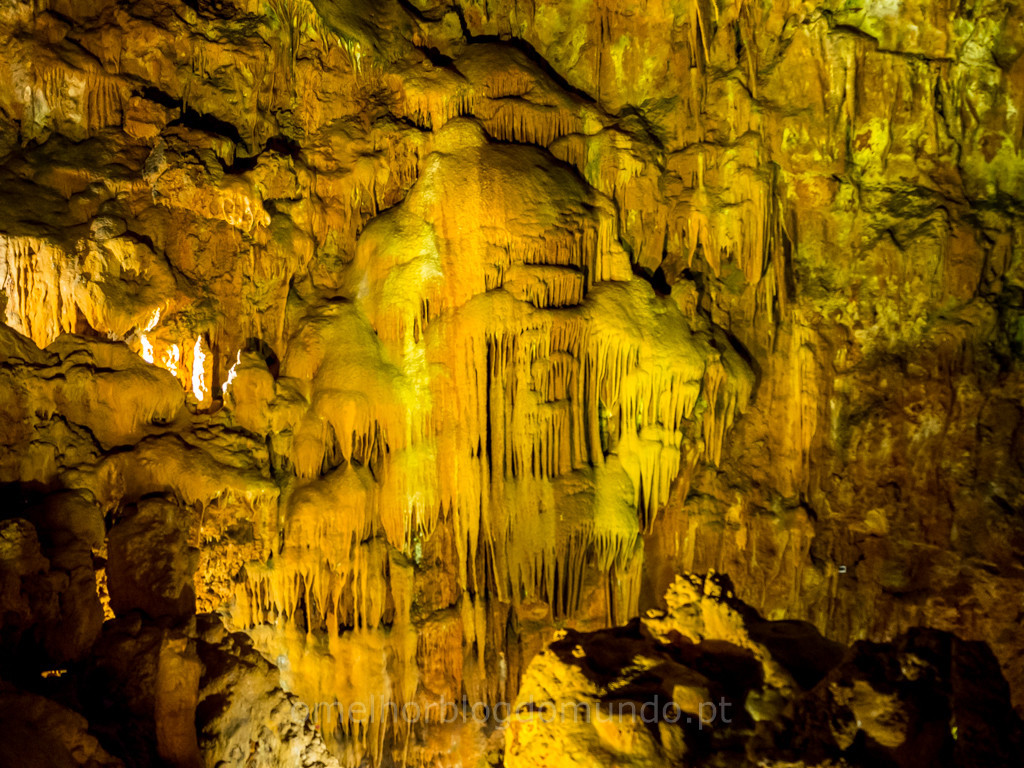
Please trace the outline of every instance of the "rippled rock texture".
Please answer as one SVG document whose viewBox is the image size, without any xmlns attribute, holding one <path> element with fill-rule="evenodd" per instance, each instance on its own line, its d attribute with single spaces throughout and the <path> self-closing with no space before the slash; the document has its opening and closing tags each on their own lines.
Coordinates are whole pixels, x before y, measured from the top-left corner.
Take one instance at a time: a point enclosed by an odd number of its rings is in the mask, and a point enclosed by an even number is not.
<svg viewBox="0 0 1024 768">
<path fill-rule="evenodd" d="M 926 626 L 992 649 L 1018 708 L 1024 706 L 1024 486 L 1024 10 L 1009 0 L 824 2 L 472 2 L 305 0 L 0 0 L 0 545 L 0 673 L 40 723 L 60 720 L 61 765 L 188 765 L 471 764 L 501 759 L 503 731 L 496 723 L 400 718 L 398 708 L 461 701 L 493 706 L 515 700 L 527 665 L 560 629 L 591 632 L 625 624 L 655 605 L 680 573 L 728 573 L 738 598 L 769 619 L 805 620 L 834 643 L 889 642 Z"/>
</svg>

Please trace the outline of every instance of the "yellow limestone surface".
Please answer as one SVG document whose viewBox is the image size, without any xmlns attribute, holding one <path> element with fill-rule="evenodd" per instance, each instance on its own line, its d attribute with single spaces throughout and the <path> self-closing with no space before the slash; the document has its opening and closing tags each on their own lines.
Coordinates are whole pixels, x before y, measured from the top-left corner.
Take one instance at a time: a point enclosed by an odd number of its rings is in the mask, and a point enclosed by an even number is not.
<svg viewBox="0 0 1024 768">
<path fill-rule="evenodd" d="M 491 666 L 506 664 L 506 621 L 494 607 L 504 605 L 525 620 L 539 600 L 556 617 L 572 620 L 596 586 L 605 621 L 623 621 L 637 613 L 644 530 L 648 530 L 684 464 L 719 452 L 722 434 L 749 397 L 751 375 L 737 358 L 719 352 L 711 331 L 633 273 L 618 237 L 613 203 L 540 149 L 491 143 L 477 123 L 458 118 L 438 132 L 420 178 L 402 203 L 371 220 L 337 280 L 340 295 L 305 311 L 275 382 L 239 355 L 225 398 L 239 424 L 268 435 L 280 466 L 294 476 L 281 498 L 278 547 L 267 562 L 247 564 L 233 615 L 271 657 L 286 658 L 285 678 L 307 702 L 320 702 L 323 729 L 338 736 L 353 755 L 381 756 L 392 705 L 402 706 L 425 696 L 417 669 L 437 667 L 450 696 L 493 702 L 511 693 Z M 414 624 L 412 576 L 424 545 L 443 526 L 453 531 L 459 632 L 424 633 Z M 395 723 L 394 738 L 409 737 L 404 723 Z M 373 715 L 357 707 L 373 699 Z"/>
</svg>

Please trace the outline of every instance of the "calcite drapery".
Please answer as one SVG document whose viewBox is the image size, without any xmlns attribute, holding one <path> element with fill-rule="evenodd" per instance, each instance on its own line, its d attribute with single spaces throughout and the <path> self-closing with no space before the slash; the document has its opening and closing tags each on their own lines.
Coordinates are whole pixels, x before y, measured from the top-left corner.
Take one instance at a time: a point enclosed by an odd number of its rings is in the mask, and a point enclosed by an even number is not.
<svg viewBox="0 0 1024 768">
<path fill-rule="evenodd" d="M 509 641 L 498 606 L 541 600 L 558 617 L 578 614 L 588 570 L 606 583 L 597 591 L 607 618 L 623 620 L 638 610 L 643 531 L 650 529 L 685 459 L 691 473 L 706 444 L 720 446 L 722 434 L 748 399 L 752 377 L 736 353 L 717 351 L 715 334 L 631 272 L 628 257 L 613 236 L 616 224 L 610 202 L 539 150 L 491 144 L 477 123 L 456 119 L 439 131 L 423 172 L 402 203 L 372 220 L 361 236 L 353 258 L 337 275 L 331 305 L 308 309 L 284 358 L 272 395 L 255 412 L 240 395 L 248 375 L 239 369 L 228 393 L 228 412 L 237 407 L 241 424 L 266 434 L 280 469 L 296 475 L 283 500 L 281 546 L 266 566 L 250 563 L 236 616 L 272 657 L 288 657 L 294 683 L 307 699 L 339 703 L 343 719 L 356 697 L 372 692 L 379 706 L 416 702 L 418 664 L 433 664 L 416 648 L 411 581 L 424 542 L 442 525 L 451 527 L 463 630 L 431 653 L 445 654 L 472 698 L 493 703 L 511 692 L 492 672 Z M 388 724 L 381 708 L 369 724 L 342 722 L 340 727 L 378 754 Z M 359 671 L 324 675 L 327 659 L 346 660 Z M 463 691 L 440 691 L 452 702 Z M 476 667 L 476 681 L 461 668 Z"/>
</svg>

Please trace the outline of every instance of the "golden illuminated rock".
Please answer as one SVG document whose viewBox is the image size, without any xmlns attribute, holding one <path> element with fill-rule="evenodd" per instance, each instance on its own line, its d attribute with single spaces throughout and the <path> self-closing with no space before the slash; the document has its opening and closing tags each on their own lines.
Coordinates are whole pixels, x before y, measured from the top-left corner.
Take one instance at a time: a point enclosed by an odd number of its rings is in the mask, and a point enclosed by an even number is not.
<svg viewBox="0 0 1024 768">
<path fill-rule="evenodd" d="M 0 674 L 30 704 L 19 734 L 54 721 L 61 765 L 497 764 L 507 733 L 493 712 L 532 687 L 557 701 L 600 700 L 612 683 L 577 674 L 587 657 L 611 653 L 617 678 L 661 677 L 665 695 L 691 716 L 722 681 L 709 668 L 663 667 L 663 646 L 725 644 L 763 677 L 742 704 L 753 725 L 793 744 L 776 762 L 849 758 L 863 740 L 903 755 L 917 736 L 890 678 L 834 665 L 829 684 L 800 678 L 764 623 L 752 623 L 715 581 L 677 576 L 714 570 L 729 575 L 737 598 L 769 619 L 807 621 L 830 640 L 889 642 L 925 626 L 992 648 L 1017 708 L 1024 706 L 1024 645 L 1019 641 L 1024 549 L 1024 11 L 1013 1 L 754 3 L 744 0 L 402 1 L 310 0 L 11 0 L 0 4 Z M 508 762 L 657 765 L 710 747 L 677 730 L 607 722 L 530 741 L 524 720 Z M 637 631 L 659 647 L 620 674 Z M 813 695 L 832 721 L 786 714 Z M 489 707 L 490 717 L 445 717 L 446 705 Z"/>
</svg>

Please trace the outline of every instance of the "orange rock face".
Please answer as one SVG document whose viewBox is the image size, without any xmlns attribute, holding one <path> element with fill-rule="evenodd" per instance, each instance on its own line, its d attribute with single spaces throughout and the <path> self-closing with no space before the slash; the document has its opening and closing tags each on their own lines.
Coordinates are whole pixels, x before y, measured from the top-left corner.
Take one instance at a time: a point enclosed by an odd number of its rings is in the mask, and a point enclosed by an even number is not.
<svg viewBox="0 0 1024 768">
<path fill-rule="evenodd" d="M 917 626 L 947 631 L 991 647 L 1018 707 L 1024 706 L 1024 647 L 1019 640 L 1024 574 L 1024 15 L 1015 3 L 673 2 L 322 2 L 318 0 L 184 0 L 130 3 L 51 0 L 0 7 L 0 499 L 0 674 L 46 718 L 62 718 L 73 764 L 359 764 L 475 764 L 500 760 L 506 728 L 492 712 L 516 699 L 528 663 L 560 630 L 592 631 L 623 624 L 656 606 L 680 573 L 726 572 L 742 600 L 771 619 L 804 619 L 834 642 L 889 641 Z M 622 747 L 635 733 L 604 733 L 626 763 L 680 758 L 681 741 Z M 781 718 L 782 683 L 758 693 L 765 719 Z M 852 682 L 850 711 L 885 705 Z M 130 714 L 122 731 L 101 713 L 115 699 Z M 688 677 L 675 687 L 691 705 L 705 685 Z M 111 698 L 68 691 L 111 679 Z M 446 708 L 487 707 L 490 717 L 446 717 Z M 98 745 L 82 737 L 81 716 L 97 724 Z M 869 738 L 896 749 L 885 723 Z M 247 695 L 275 701 L 247 712 Z"/>
</svg>

